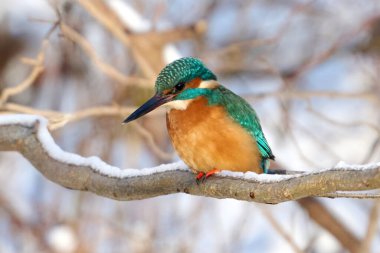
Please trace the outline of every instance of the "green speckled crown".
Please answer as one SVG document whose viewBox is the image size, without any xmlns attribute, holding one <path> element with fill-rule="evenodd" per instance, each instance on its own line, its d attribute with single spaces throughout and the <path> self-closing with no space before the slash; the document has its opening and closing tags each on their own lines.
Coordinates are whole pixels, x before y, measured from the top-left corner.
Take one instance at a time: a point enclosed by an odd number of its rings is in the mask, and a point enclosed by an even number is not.
<svg viewBox="0 0 380 253">
<path fill-rule="evenodd" d="M 216 76 L 208 69 L 204 66 L 202 62 L 198 59 L 190 57 L 186 57 L 177 60 L 169 64 L 162 70 L 158 76 L 156 81 L 155 86 L 156 91 L 160 93 L 164 90 L 172 88 L 180 82 L 187 82 L 197 77 L 201 78 L 203 80 L 217 80 Z"/>
</svg>

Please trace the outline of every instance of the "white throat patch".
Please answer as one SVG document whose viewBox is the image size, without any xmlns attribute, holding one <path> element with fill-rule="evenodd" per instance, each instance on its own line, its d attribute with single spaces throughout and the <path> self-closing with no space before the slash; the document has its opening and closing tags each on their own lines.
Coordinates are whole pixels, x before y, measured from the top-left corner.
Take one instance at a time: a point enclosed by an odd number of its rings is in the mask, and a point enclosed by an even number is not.
<svg viewBox="0 0 380 253">
<path fill-rule="evenodd" d="M 186 109 L 188 106 L 194 99 L 191 99 L 187 100 L 176 100 L 166 103 L 164 106 L 168 108 L 169 112 L 171 109 L 182 110 L 186 110 Z"/>
</svg>

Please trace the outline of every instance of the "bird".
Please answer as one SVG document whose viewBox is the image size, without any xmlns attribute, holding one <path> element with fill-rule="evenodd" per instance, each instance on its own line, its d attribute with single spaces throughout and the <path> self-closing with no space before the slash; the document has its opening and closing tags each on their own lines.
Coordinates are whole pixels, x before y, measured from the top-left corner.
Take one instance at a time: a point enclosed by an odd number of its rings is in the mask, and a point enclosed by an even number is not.
<svg viewBox="0 0 380 253">
<path fill-rule="evenodd" d="M 174 148 L 184 162 L 196 175 L 196 179 L 198 183 L 223 170 L 243 172 L 251 171 L 258 173 L 268 173 L 270 161 L 276 159 L 265 137 L 257 114 L 247 101 L 219 83 L 215 74 L 205 66 L 201 60 L 191 57 L 185 57 L 174 61 L 163 68 L 157 77 L 155 84 L 155 95 L 147 101 L 124 120 L 125 124 L 137 119 L 162 105 L 167 106 L 166 121 L 167 130 Z"/>
</svg>

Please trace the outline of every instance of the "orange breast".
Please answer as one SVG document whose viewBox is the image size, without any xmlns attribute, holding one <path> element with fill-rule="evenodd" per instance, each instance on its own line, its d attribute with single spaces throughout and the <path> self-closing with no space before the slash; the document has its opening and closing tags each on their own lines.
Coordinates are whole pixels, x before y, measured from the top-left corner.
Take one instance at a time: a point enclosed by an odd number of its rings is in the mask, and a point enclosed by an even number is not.
<svg viewBox="0 0 380 253">
<path fill-rule="evenodd" d="M 186 110 L 172 110 L 167 113 L 167 127 L 174 147 L 183 161 L 194 171 L 199 172 L 206 172 L 215 168 L 219 170 L 242 171 L 253 171 L 258 173 L 262 173 L 260 166 L 261 157 L 255 140 L 238 124 L 229 117 L 223 107 L 219 106 L 208 106 L 206 98 L 199 98 L 190 103 Z"/>
</svg>

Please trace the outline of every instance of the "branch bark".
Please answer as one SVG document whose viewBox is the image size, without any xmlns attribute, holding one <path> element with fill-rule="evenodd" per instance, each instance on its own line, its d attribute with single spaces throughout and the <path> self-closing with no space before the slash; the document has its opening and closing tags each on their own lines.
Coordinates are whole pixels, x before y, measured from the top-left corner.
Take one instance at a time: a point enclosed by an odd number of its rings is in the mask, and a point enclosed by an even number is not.
<svg viewBox="0 0 380 253">
<path fill-rule="evenodd" d="M 163 195 L 182 192 L 189 194 L 218 198 L 228 198 L 265 203 L 278 203 L 286 201 L 299 199 L 309 196 L 322 196 L 338 191 L 356 191 L 376 189 L 380 189 L 380 163 L 358 169 L 350 166 L 304 174 L 300 175 L 274 176 L 267 175 L 248 178 L 241 173 L 226 173 L 212 177 L 198 187 L 194 179 L 194 174 L 179 165 L 168 165 L 168 170 L 149 173 L 145 170 L 141 173 L 126 174 L 122 177 L 107 172 L 108 167 L 104 163 L 104 168 L 99 169 L 86 162 L 81 164 L 74 160 L 67 158 L 74 155 L 63 151 L 54 143 L 47 129 L 46 119 L 36 116 L 11 115 L 13 116 L 0 116 L 0 151 L 19 151 L 38 170 L 48 179 L 67 188 L 92 192 L 105 197 L 120 200 L 130 200 L 143 199 Z M 87 160 L 82 157 L 76 156 L 83 160 Z M 54 152 L 48 149 L 54 149 Z"/>
</svg>

